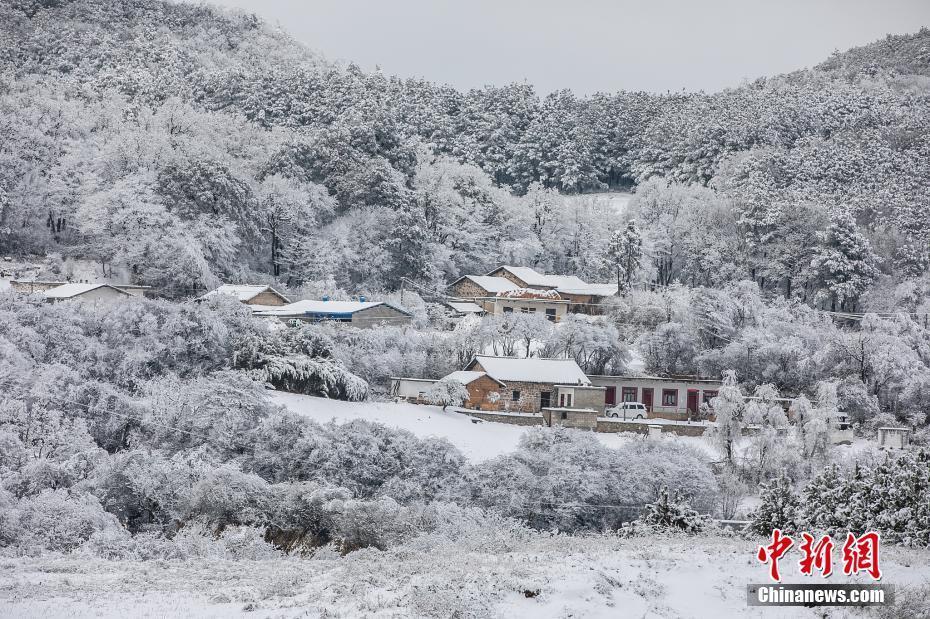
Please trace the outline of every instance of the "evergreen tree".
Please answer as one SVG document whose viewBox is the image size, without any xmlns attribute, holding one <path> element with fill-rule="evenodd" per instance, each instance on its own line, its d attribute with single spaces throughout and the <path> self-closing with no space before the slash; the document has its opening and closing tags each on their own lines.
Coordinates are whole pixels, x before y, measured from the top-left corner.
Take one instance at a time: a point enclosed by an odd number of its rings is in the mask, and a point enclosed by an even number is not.
<svg viewBox="0 0 930 619">
<path fill-rule="evenodd" d="M 630 220 L 625 228 L 616 230 L 611 237 L 607 249 L 607 257 L 609 265 L 616 276 L 618 291 L 630 291 L 633 279 L 640 266 L 640 261 L 643 255 L 642 246 L 642 236 L 634 220 Z"/>
<path fill-rule="evenodd" d="M 704 518 L 696 511 L 677 493 L 674 498 L 670 498 L 668 487 L 663 485 L 656 501 L 645 506 L 644 511 L 640 518 L 640 523 L 657 527 L 679 529 L 688 533 L 700 532 L 704 527 Z"/>
<path fill-rule="evenodd" d="M 817 272 L 823 287 L 820 298 L 829 297 L 831 311 L 853 309 L 858 298 L 875 279 L 880 274 L 877 267 L 879 260 L 873 251 L 869 242 L 858 230 L 852 216 L 846 212 L 839 212 L 833 219 L 827 230 L 817 234 L 819 245 L 810 264 Z"/>
<path fill-rule="evenodd" d="M 786 475 L 779 475 L 773 482 L 760 484 L 760 506 L 750 514 L 751 523 L 750 527 L 752 531 L 761 535 L 770 535 L 773 529 L 777 528 L 787 533 L 796 531 L 799 523 L 799 500 L 793 489 L 791 481 Z"/>
</svg>

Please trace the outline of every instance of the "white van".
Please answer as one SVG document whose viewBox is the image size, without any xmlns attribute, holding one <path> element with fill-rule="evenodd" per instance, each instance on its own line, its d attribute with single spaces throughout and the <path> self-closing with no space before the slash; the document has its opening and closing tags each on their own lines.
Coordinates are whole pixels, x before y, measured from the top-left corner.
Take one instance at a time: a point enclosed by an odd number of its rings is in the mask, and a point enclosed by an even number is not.
<svg viewBox="0 0 930 619">
<path fill-rule="evenodd" d="M 627 420 L 637 420 L 647 418 L 648 412 L 644 404 L 637 402 L 623 402 L 613 408 L 609 409 L 606 413 L 608 417 L 617 418 L 621 418 Z"/>
</svg>

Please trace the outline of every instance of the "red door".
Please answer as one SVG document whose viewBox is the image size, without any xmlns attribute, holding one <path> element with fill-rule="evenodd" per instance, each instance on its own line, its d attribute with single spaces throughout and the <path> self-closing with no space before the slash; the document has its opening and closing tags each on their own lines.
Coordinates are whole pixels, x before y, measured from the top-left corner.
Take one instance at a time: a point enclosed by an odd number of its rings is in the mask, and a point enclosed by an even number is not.
<svg viewBox="0 0 930 619">
<path fill-rule="evenodd" d="M 687 392 L 687 409 L 689 416 L 698 413 L 699 391 L 690 389 Z"/>
<path fill-rule="evenodd" d="M 616 404 L 616 386 L 611 386 L 606 388 L 605 397 L 605 405 L 612 406 Z"/>
<path fill-rule="evenodd" d="M 652 413 L 653 401 L 653 388 L 642 388 L 642 402 L 645 406 L 648 412 Z"/>
</svg>

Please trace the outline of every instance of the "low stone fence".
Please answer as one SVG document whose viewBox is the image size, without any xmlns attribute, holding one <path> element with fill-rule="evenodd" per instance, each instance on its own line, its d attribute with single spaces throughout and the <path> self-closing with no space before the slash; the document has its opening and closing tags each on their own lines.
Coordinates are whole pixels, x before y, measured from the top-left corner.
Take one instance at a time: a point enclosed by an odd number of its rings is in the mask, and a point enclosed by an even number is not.
<svg viewBox="0 0 930 619">
<path fill-rule="evenodd" d="M 455 411 L 486 421 L 524 426 L 539 426 L 543 425 L 543 420 L 542 415 L 531 413 L 490 412 L 460 408 Z"/>
<path fill-rule="evenodd" d="M 627 432 L 632 432 L 645 435 L 649 433 L 650 426 L 661 428 L 661 432 L 685 436 L 702 436 L 709 427 L 696 423 L 689 424 L 685 423 L 673 423 L 651 424 L 648 419 L 637 421 L 626 421 L 609 418 L 598 418 L 596 431 L 608 433 Z"/>
</svg>

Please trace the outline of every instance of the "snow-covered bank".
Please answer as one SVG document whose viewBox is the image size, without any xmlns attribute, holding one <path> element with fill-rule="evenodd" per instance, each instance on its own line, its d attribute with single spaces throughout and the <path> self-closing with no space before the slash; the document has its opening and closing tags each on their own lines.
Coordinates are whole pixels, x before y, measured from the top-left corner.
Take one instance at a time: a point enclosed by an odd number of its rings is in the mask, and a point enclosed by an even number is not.
<svg viewBox="0 0 930 619">
<path fill-rule="evenodd" d="M 610 536 L 580 537 L 512 534 L 504 531 L 456 541 L 426 536 L 391 551 L 363 550 L 342 557 L 326 549 L 309 559 L 297 558 L 255 561 L 203 560 L 132 562 L 62 555 L 0 559 L 0 616 L 19 617 L 232 617 L 360 617 L 430 616 L 509 617 L 734 617 L 828 617 L 868 616 L 854 609 L 824 609 L 747 607 L 746 584 L 766 582 L 767 568 L 755 560 L 756 541 L 710 536 L 623 540 Z M 900 604 L 930 582 L 930 551 L 887 547 L 882 554 L 885 583 L 895 585 Z M 802 582 L 794 572 L 784 581 Z M 830 582 L 847 582 L 847 578 L 832 576 Z M 803 582 L 824 582 L 815 577 Z"/>
<path fill-rule="evenodd" d="M 446 438 L 471 460 L 477 462 L 489 459 L 513 451 L 526 428 L 522 426 L 490 422 L 475 423 L 474 418 L 452 410 L 442 411 L 440 407 L 399 402 L 365 402 L 355 403 L 274 391 L 272 400 L 296 413 L 308 416 L 321 423 L 332 421 L 343 423 L 357 419 L 362 419 L 409 431 L 420 438 L 433 437 Z M 640 435 L 633 433 L 595 433 L 595 438 L 607 447 L 617 447 L 626 442 L 645 439 Z M 707 453 L 709 458 L 714 458 L 714 452 L 709 442 L 702 438 L 693 437 L 664 436 L 658 440 L 671 441 L 694 446 Z"/>
</svg>

